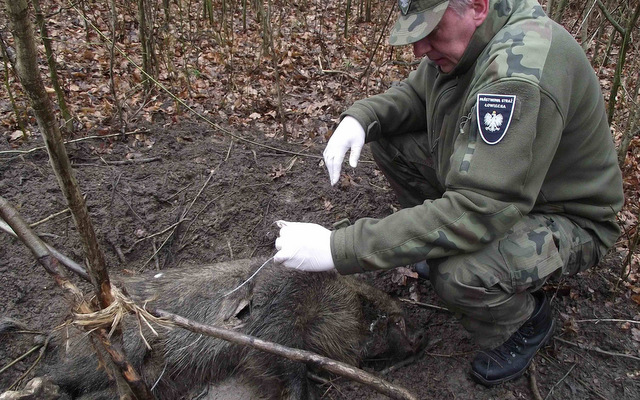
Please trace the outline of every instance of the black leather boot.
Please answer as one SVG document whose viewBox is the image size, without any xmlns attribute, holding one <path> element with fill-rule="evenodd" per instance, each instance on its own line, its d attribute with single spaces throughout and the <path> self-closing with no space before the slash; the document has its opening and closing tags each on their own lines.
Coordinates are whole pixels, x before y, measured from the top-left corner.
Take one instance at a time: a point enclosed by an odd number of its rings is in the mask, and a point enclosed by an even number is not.
<svg viewBox="0 0 640 400">
<path fill-rule="evenodd" d="M 550 305 L 543 292 L 533 293 L 536 302 L 536 306 L 530 318 L 504 343 L 495 349 L 480 352 L 472 362 L 472 377 L 478 382 L 486 386 L 493 386 L 519 377 L 526 371 L 537 351 L 547 343 L 552 336 L 555 326 Z"/>
</svg>

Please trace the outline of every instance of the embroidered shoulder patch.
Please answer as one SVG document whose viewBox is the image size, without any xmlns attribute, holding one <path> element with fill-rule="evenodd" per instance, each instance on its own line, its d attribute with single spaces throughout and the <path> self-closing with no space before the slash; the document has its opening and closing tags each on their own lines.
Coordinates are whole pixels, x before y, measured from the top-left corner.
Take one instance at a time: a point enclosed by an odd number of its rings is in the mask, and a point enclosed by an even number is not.
<svg viewBox="0 0 640 400">
<path fill-rule="evenodd" d="M 478 128 L 482 138 L 487 144 L 492 145 L 499 143 L 505 135 L 510 124 L 514 109 L 516 99 L 515 95 L 477 94 L 477 114 Z"/>
</svg>

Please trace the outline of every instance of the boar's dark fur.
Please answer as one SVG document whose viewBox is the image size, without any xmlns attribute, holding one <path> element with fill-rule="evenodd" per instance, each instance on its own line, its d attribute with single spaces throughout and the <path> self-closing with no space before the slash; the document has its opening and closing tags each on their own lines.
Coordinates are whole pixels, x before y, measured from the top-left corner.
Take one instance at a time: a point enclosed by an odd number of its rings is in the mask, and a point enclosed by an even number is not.
<svg viewBox="0 0 640 400">
<path fill-rule="evenodd" d="M 353 277 L 343 277 L 334 272 L 311 273 L 292 270 L 268 264 L 254 278 L 238 289 L 230 293 L 248 279 L 262 263 L 254 259 L 232 261 L 210 265 L 179 268 L 122 280 L 121 284 L 129 295 L 141 305 L 146 303 L 201 323 L 231 329 L 290 347 L 308 350 L 356 366 L 367 356 L 404 357 L 418 350 L 422 336 L 408 333 L 402 310 L 389 296 Z M 131 317 L 125 322 L 124 336 L 125 350 L 128 358 L 158 399 L 191 398 L 186 395 L 200 392 L 213 382 L 235 375 L 259 387 L 265 397 L 299 399 L 309 398 L 311 386 L 307 380 L 307 366 L 270 354 L 178 328 L 169 329 L 157 326 L 158 337 L 143 325 L 143 334 L 153 349 L 148 350 L 140 336 L 137 322 Z M 47 372 L 48 377 L 72 398 L 93 399 L 116 399 L 117 394 L 84 334 L 70 336 L 60 348 L 70 349 Z M 367 348 L 375 342 L 376 349 Z"/>
</svg>

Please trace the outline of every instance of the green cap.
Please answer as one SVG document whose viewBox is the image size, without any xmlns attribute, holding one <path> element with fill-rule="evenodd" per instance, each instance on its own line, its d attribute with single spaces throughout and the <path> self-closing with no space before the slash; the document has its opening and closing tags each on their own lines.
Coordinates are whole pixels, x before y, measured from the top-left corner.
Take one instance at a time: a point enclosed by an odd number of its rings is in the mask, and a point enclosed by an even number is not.
<svg viewBox="0 0 640 400">
<path fill-rule="evenodd" d="M 398 0 L 398 4 L 400 9 L 400 15 L 396 23 L 391 32 L 389 39 L 389 44 L 394 45 L 404 45 L 416 42 L 427 36 L 435 27 L 439 23 L 449 4 L 449 0 Z"/>
</svg>

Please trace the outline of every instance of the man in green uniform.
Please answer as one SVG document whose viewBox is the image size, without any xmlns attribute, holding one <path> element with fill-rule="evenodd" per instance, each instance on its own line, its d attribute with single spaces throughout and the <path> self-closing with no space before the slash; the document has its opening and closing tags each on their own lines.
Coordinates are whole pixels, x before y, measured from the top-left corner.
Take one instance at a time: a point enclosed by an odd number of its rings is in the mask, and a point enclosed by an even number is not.
<svg viewBox="0 0 640 400">
<path fill-rule="evenodd" d="M 342 275 L 429 261 L 429 277 L 436 293 L 484 348 L 472 362 L 472 377 L 485 385 L 495 385 L 522 375 L 537 351 L 549 340 L 555 329 L 550 307 L 540 288 L 550 276 L 575 274 L 595 265 L 620 235 L 615 216 L 623 204 L 622 185 L 599 83 L 583 51 L 567 31 L 547 17 L 535 0 L 399 0 L 400 16 L 389 38 L 392 45 L 412 44 L 416 58 L 426 56 L 408 78 L 384 93 L 357 102 L 345 112 L 323 155 L 332 185 L 338 181 L 344 156 L 350 150 L 350 164 L 355 167 L 364 142 L 370 143 L 373 156 L 398 196 L 403 209 L 383 219 L 364 218 L 347 227 L 331 231 L 315 224 L 281 221 L 275 262 L 293 268 L 314 271 L 337 269 Z"/>
</svg>

